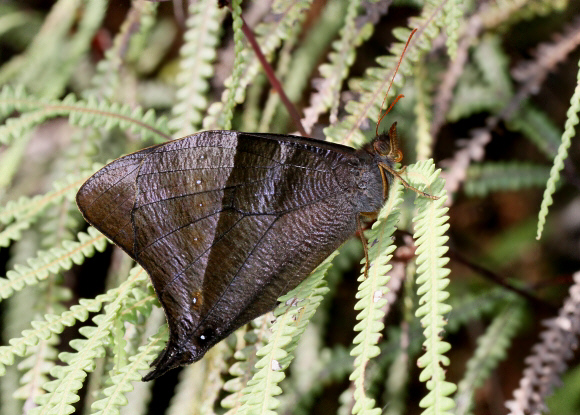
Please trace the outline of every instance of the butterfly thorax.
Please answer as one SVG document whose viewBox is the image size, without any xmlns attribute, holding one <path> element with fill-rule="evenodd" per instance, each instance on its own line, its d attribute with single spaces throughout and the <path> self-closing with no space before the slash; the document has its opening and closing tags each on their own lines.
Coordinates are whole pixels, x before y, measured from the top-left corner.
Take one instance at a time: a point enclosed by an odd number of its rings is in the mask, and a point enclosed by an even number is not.
<svg viewBox="0 0 580 415">
<path fill-rule="evenodd" d="M 384 183 L 381 171 L 380 164 L 388 165 L 389 167 L 393 167 L 394 163 L 390 153 L 390 144 L 388 135 L 380 135 L 371 142 L 356 152 L 360 162 L 358 178 L 358 194 L 355 198 L 357 205 L 356 211 L 362 212 L 377 212 L 382 206 L 385 200 L 384 196 L 388 191 L 388 186 L 390 186 L 393 180 L 393 176 L 389 172 L 385 172 L 386 183 Z M 377 148 L 382 149 L 380 153 Z M 385 184 L 387 188 L 384 190 Z"/>
</svg>

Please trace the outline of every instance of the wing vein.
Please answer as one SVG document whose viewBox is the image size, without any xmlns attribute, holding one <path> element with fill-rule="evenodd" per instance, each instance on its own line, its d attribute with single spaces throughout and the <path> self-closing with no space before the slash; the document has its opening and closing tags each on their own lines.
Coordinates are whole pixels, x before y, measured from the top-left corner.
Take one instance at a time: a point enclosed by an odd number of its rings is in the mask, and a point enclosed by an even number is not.
<svg viewBox="0 0 580 415">
<path fill-rule="evenodd" d="M 245 264 L 249 258 L 260 244 L 263 239 L 274 225 L 282 216 L 278 216 L 273 221 L 264 232 L 250 251 L 243 262 L 238 269 L 222 293 L 219 297 L 214 303 L 203 318 L 201 319 L 193 330 L 193 335 L 197 332 L 199 328 L 211 314 L 214 309 L 218 305 L 229 289 Z M 237 225 L 239 221 L 235 224 Z"/>
</svg>

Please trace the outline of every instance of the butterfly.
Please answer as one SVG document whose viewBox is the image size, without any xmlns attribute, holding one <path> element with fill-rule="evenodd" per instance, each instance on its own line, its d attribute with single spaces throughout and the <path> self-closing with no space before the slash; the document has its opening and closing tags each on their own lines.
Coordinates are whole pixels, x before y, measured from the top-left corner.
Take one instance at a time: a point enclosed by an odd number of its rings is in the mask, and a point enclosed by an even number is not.
<svg viewBox="0 0 580 415">
<path fill-rule="evenodd" d="M 275 307 L 278 298 L 297 286 L 329 255 L 361 227 L 360 217 L 374 217 L 387 197 L 389 187 L 396 176 L 406 186 L 426 197 L 433 197 L 409 185 L 393 166 L 401 159 L 395 122 L 386 134 L 378 134 L 373 141 L 359 150 L 347 146 L 299 136 L 216 130 L 202 132 L 126 155 L 103 167 L 82 185 L 76 198 L 79 209 L 87 221 L 109 238 L 147 271 L 167 318 L 170 334 L 166 348 L 152 364 L 153 370 L 142 379 L 151 381 L 171 369 L 200 360 L 209 349 L 238 328 Z M 363 239 L 363 243 L 368 268 L 368 253 Z"/>
</svg>

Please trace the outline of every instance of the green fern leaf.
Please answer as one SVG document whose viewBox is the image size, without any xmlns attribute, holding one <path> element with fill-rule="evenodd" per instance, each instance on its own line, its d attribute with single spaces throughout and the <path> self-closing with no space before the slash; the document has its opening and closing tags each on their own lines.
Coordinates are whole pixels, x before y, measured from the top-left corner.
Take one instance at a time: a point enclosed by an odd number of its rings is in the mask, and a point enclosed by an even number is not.
<svg viewBox="0 0 580 415">
<path fill-rule="evenodd" d="M 533 1 L 525 0 L 511 0 L 506 2 L 490 4 L 490 7 L 485 9 L 480 15 L 481 21 L 483 25 L 486 29 L 496 28 L 501 25 L 512 24 L 522 20 L 528 20 L 540 15 L 544 15 L 552 11 L 562 11 L 567 5 L 569 0 L 537 0 Z"/>
<path fill-rule="evenodd" d="M 376 122 L 379 112 L 379 107 L 386 93 L 398 61 L 397 57 L 401 54 L 410 32 L 407 28 L 393 31 L 395 37 L 401 41 L 394 45 L 391 50 L 392 55 L 377 58 L 378 67 L 368 69 L 362 80 L 349 84 L 352 92 L 359 95 L 359 99 L 348 102 L 345 108 L 349 114 L 338 124 L 325 128 L 324 133 L 328 140 L 354 146 L 361 146 L 366 140 L 360 129 L 361 125 L 368 119 Z M 427 0 L 419 18 L 410 20 L 410 26 L 419 29 L 419 33 L 411 44 L 399 69 L 399 74 L 406 76 L 412 74 L 412 67 L 431 46 L 431 42 L 439 33 L 438 25 L 443 24 L 436 17 L 440 10 L 440 3 L 433 0 Z M 394 88 L 391 93 L 395 93 L 394 89 L 402 87 L 402 78 L 396 78 L 393 84 Z"/>
<path fill-rule="evenodd" d="M 230 350 L 227 345 L 227 340 L 218 344 L 208 351 L 202 360 L 195 364 L 187 367 L 180 373 L 180 381 L 176 388 L 176 392 L 171 402 L 171 406 L 167 408 L 166 415 L 180 415 L 186 413 L 213 414 L 215 405 L 223 386 L 222 374 L 226 369 L 226 363 L 229 357 Z"/>
<path fill-rule="evenodd" d="M 184 36 L 185 42 L 180 51 L 180 71 L 176 79 L 179 88 L 176 94 L 177 101 L 172 108 L 172 118 L 168 125 L 176 136 L 184 136 L 197 130 L 202 119 L 202 112 L 207 108 L 207 99 L 205 95 L 209 87 L 208 78 L 214 74 L 212 63 L 216 56 L 216 50 L 219 40 L 220 25 L 224 17 L 224 9 L 219 9 L 216 0 L 205 0 L 197 2 L 191 2 L 189 6 L 189 16 L 186 22 L 187 30 Z"/>
<path fill-rule="evenodd" d="M 27 285 L 33 285 L 46 278 L 51 274 L 57 273 L 71 268 L 73 264 L 81 264 L 85 258 L 93 255 L 96 250 L 101 252 L 105 249 L 106 243 L 105 237 L 94 228 L 89 227 L 86 233 L 82 232 L 78 233 L 78 241 L 63 241 L 61 248 L 53 248 L 47 251 L 40 251 L 36 257 L 28 260 L 28 265 L 15 265 L 13 270 L 8 271 L 5 278 L 0 278 L 0 298 L 7 298 L 17 291 L 21 290 Z"/>
<path fill-rule="evenodd" d="M 140 288 L 133 288 L 130 298 L 127 300 L 121 313 L 121 320 L 136 325 L 141 324 L 138 320 L 139 315 L 147 317 L 151 314 L 153 305 L 159 305 L 157 297 L 153 290 L 152 286 L 148 283 L 148 290 L 146 291 Z"/>
<path fill-rule="evenodd" d="M 9 144 L 13 139 L 17 139 L 27 131 L 48 119 L 67 115 L 71 124 L 83 127 L 101 127 L 106 129 L 119 128 L 141 135 L 144 140 L 151 139 L 160 142 L 169 139 L 166 117 L 156 117 L 153 109 L 143 113 L 143 109 L 139 107 L 133 109 L 128 105 L 119 105 L 115 103 L 109 103 L 103 100 L 98 101 L 91 96 L 87 101 L 77 100 L 71 93 L 61 101 L 39 99 L 32 97 L 24 97 L 16 98 L 14 94 L 21 94 L 22 90 L 3 92 L 8 87 L 4 87 L 0 97 L 0 106 L 4 110 L 10 107 L 23 113 L 20 117 L 8 119 L 5 124 L 0 126 L 0 143 Z"/>
<path fill-rule="evenodd" d="M 418 366 L 423 368 L 419 379 L 425 383 L 429 392 L 421 401 L 419 406 L 427 409 L 422 413 L 451 414 L 449 410 L 454 406 L 453 400 L 447 397 L 457 389 L 454 384 L 446 381 L 443 366 L 449 365 L 449 360 L 444 354 L 451 348 L 450 344 L 441 340 L 441 332 L 445 324 L 444 315 L 450 311 L 451 307 L 443 302 L 450 296 L 445 289 L 449 282 L 448 276 L 449 271 L 445 266 L 449 259 L 443 256 L 448 249 L 445 245 L 447 238 L 444 234 L 448 228 L 446 212 L 449 209 L 443 206 L 447 196 L 443 193 L 444 181 L 438 177 L 439 171 L 435 172 L 434 163 L 430 160 L 426 162 L 420 162 L 409 168 L 406 176 L 414 187 L 422 188 L 439 199 L 434 201 L 423 197 L 418 197 L 415 202 L 419 211 L 413 220 L 415 224 L 414 238 L 417 245 L 417 262 L 419 306 L 416 312 L 416 317 L 422 317 L 421 321 L 426 339 L 424 343 L 425 353 L 418 361 Z"/>
<path fill-rule="evenodd" d="M 0 115 L 3 119 L 15 111 L 26 112 L 34 110 L 38 108 L 31 95 L 27 94 L 25 87 L 21 85 L 12 86 L 8 85 L 4 85 L 0 91 Z"/>
<path fill-rule="evenodd" d="M 14 220 L 15 222 L 0 232 L 0 247 L 5 247 L 15 240 L 19 240 L 21 231 L 29 228 L 49 206 L 58 203 L 64 199 L 72 201 L 81 184 L 91 175 L 84 171 L 81 175 L 69 176 L 63 180 L 55 182 L 53 186 L 54 190 L 42 195 L 38 195 L 31 198 L 23 196 L 15 201 L 10 201 L 0 209 L 0 223 L 7 224 Z"/>
<path fill-rule="evenodd" d="M 319 305 L 327 289 L 324 277 L 336 252 L 328 258 L 304 281 L 297 287 L 279 299 L 281 304 L 274 312 L 277 320 L 272 327 L 272 334 L 268 342 L 257 354 L 260 359 L 255 366 L 256 372 L 244 390 L 242 398 L 243 406 L 239 409 L 238 414 L 276 414 L 273 410 L 278 407 L 279 403 L 275 396 L 281 394 L 282 390 L 278 385 L 285 377 L 284 371 L 289 365 L 293 357 L 292 353 L 296 346 L 300 336 L 304 331 L 310 319 Z"/>
<path fill-rule="evenodd" d="M 137 41 L 145 42 L 142 34 L 135 33 L 138 29 L 147 32 L 154 22 L 154 18 L 159 4 L 155 2 L 140 1 L 132 2 L 132 6 L 118 33 L 116 34 L 111 46 L 105 52 L 105 58 L 98 62 L 96 69 L 96 73 L 92 78 L 91 82 L 93 87 L 85 91 L 84 96 L 97 96 L 112 101 L 122 101 L 122 81 L 120 76 L 124 69 L 122 65 L 126 65 L 131 48 Z"/>
<path fill-rule="evenodd" d="M 387 202 L 380 212 L 377 220 L 370 231 L 365 235 L 369 243 L 369 258 L 371 265 L 368 271 L 368 277 L 363 273 L 358 280 L 360 284 L 356 296 L 359 301 L 355 305 L 355 310 L 361 310 L 357 317 L 360 321 L 353 330 L 360 332 L 353 341 L 355 345 L 350 354 L 355 357 L 354 369 L 349 379 L 355 383 L 354 396 L 355 402 L 352 413 L 369 415 L 374 414 L 381 415 L 381 410 L 375 407 L 375 400 L 367 396 L 364 385 L 366 368 L 371 358 L 375 357 L 381 352 L 377 345 L 384 327 L 383 320 L 385 313 L 382 309 L 388 300 L 382 298 L 388 291 L 387 284 L 390 278 L 387 274 L 391 267 L 388 263 L 392 256 L 395 246 L 391 238 L 395 230 L 395 226 L 399 219 L 399 213 L 396 209 L 401 202 L 401 187 L 399 182 L 394 183 L 390 190 Z"/>
<path fill-rule="evenodd" d="M 132 273 L 129 279 L 122 285 L 96 297 L 95 299 L 81 299 L 78 305 L 74 305 L 68 310 L 59 315 L 53 314 L 46 314 L 43 321 L 34 321 L 31 323 L 32 329 L 23 330 L 21 338 L 14 338 L 9 341 L 10 346 L 0 346 L 0 375 L 5 374 L 5 365 L 10 365 L 14 364 L 15 355 L 21 356 L 25 356 L 29 354 L 27 347 L 37 345 L 39 341 L 48 339 L 55 334 L 61 334 L 66 327 L 71 327 L 79 321 L 84 322 L 89 317 L 89 313 L 95 313 L 100 311 L 104 303 L 114 301 L 121 293 L 125 291 L 126 286 L 133 286 L 146 280 L 147 276 L 143 270 L 139 269 Z M 128 308 L 122 313 L 130 313 L 132 308 Z"/>
<path fill-rule="evenodd" d="M 234 51 L 235 57 L 232 74 L 227 85 L 228 89 L 232 91 L 236 91 L 239 88 L 243 71 L 244 57 L 243 53 L 244 49 L 242 28 L 243 24 L 242 17 L 241 0 L 232 0 L 231 5 L 233 23 L 234 39 Z M 223 109 L 224 115 L 222 118 L 222 122 L 219 126 L 221 129 L 230 130 L 233 117 L 233 110 L 237 102 L 235 93 L 229 93 Z"/>
<path fill-rule="evenodd" d="M 483 164 L 473 164 L 468 168 L 466 180 L 464 184 L 464 190 L 467 196 L 474 196 L 483 197 L 492 192 L 499 191 L 513 191 L 533 187 L 540 187 L 544 185 L 549 175 L 549 167 L 529 163 L 511 162 L 507 163 L 501 162 L 488 162 Z"/>
<path fill-rule="evenodd" d="M 32 80 L 32 85 L 38 86 L 30 89 L 34 91 L 40 91 L 42 96 L 53 97 L 57 97 L 61 95 L 65 89 L 80 60 L 84 57 L 91 46 L 91 43 L 100 27 L 105 16 L 108 2 L 105 0 L 91 0 L 85 4 L 80 14 L 80 21 L 74 23 L 74 30 L 71 30 L 70 40 L 59 45 L 59 42 L 55 43 L 56 50 L 62 55 L 54 54 L 49 57 L 50 72 L 45 64 L 38 69 L 39 76 Z M 44 34 L 39 33 L 39 37 Z"/>
<path fill-rule="evenodd" d="M 452 60 L 456 58 L 457 54 L 457 47 L 460 25 L 463 15 L 464 2 L 460 0 L 448 0 L 443 6 L 445 25 L 447 36 L 446 44 L 448 51 L 448 53 Z"/>
<path fill-rule="evenodd" d="M 91 407 L 93 415 L 118 415 L 120 412 L 119 407 L 127 405 L 126 393 L 133 390 L 132 382 L 140 381 L 141 377 L 138 371 L 149 369 L 149 365 L 157 355 L 163 348 L 168 338 L 168 330 L 165 324 L 158 333 L 150 338 L 146 345 L 140 347 L 138 353 L 129 358 L 129 364 L 119 368 L 111 378 L 112 386 L 108 387 L 104 390 L 104 398 L 93 403 Z"/>
<path fill-rule="evenodd" d="M 282 14 L 282 18 L 268 23 L 262 23 L 255 28 L 256 39 L 264 56 L 269 57 L 279 47 L 283 39 L 291 32 L 292 26 L 305 17 L 304 14 L 310 7 L 312 0 L 299 0 L 290 2 L 286 9 L 280 10 L 276 8 L 281 6 L 273 6 L 274 11 L 279 10 Z M 235 89 L 230 88 L 232 78 L 228 78 L 225 82 L 226 89 L 222 95 L 221 102 L 217 102 L 211 105 L 208 109 L 208 114 L 203 121 L 203 129 L 217 129 L 221 126 L 225 125 L 224 118 L 225 117 L 224 108 L 225 104 L 229 99 L 230 94 L 232 94 L 236 103 L 242 103 L 245 99 L 245 91 L 247 87 L 253 80 L 260 71 L 261 66 L 254 53 L 251 49 L 246 48 L 243 53 L 241 60 L 243 64 L 239 69 L 242 73 L 239 84 Z"/>
<path fill-rule="evenodd" d="M 520 131 L 548 157 L 552 160 L 557 153 L 557 149 L 560 144 L 562 132 L 548 117 L 546 113 L 541 111 L 529 103 L 522 106 L 519 111 L 510 118 L 506 123 L 511 130 Z"/>
<path fill-rule="evenodd" d="M 24 158 L 31 138 L 31 134 L 25 134 L 22 138 L 12 145 L 5 147 L 3 152 L 0 155 L 0 200 L 3 200 L 6 191 L 13 182 L 14 177 L 22 164 Z"/>
<path fill-rule="evenodd" d="M 554 161 L 546 187 L 543 198 L 539 214 L 537 233 L 536 239 L 540 239 L 542 234 L 549 208 L 553 202 L 552 196 L 556 189 L 556 185 L 560 178 L 560 172 L 564 166 L 564 161 L 568 155 L 568 150 L 571 144 L 571 139 L 575 134 L 575 128 L 579 121 L 578 114 L 580 110 L 580 69 L 577 76 L 577 84 L 573 95 L 570 101 L 570 106 L 567 113 L 567 118 L 564 132 L 562 136 L 561 143 Z"/>
<path fill-rule="evenodd" d="M 56 379 L 43 386 L 49 392 L 38 399 L 39 406 L 30 411 L 31 415 L 45 415 L 52 414 L 67 415 L 74 412 L 74 408 L 71 404 L 79 400 L 78 392 L 81 388 L 87 373 L 94 370 L 95 359 L 104 356 L 104 347 L 108 341 L 118 315 L 125 301 L 130 294 L 135 283 L 147 278 L 145 273 L 139 267 L 135 267 L 129 279 L 120 286 L 116 298 L 106 306 L 104 314 L 100 314 L 92 319 L 97 326 L 84 326 L 79 331 L 86 339 L 78 339 L 70 341 L 70 346 L 77 351 L 72 353 L 62 352 L 58 357 L 68 365 L 64 366 L 56 366 L 50 373 Z"/>
<path fill-rule="evenodd" d="M 447 115 L 448 120 L 455 121 L 480 112 L 487 112 L 496 113 L 506 107 L 513 94 L 512 82 L 509 73 L 509 59 L 501 46 L 501 40 L 498 36 L 486 35 L 478 45 L 473 54 L 473 64 L 468 66 L 459 80 L 451 107 Z"/>
<path fill-rule="evenodd" d="M 416 148 L 416 157 L 417 161 L 427 160 L 432 155 L 433 138 L 431 132 L 431 120 L 432 116 L 430 108 L 432 107 L 431 97 L 428 92 L 427 81 L 427 69 L 422 59 L 417 64 L 414 73 L 414 85 L 416 93 L 416 103 L 414 107 L 414 114 L 416 118 L 415 124 L 417 128 L 415 150 Z"/>
<path fill-rule="evenodd" d="M 457 405 L 455 411 L 455 415 L 466 415 L 472 413 L 473 401 L 475 390 L 483 385 L 484 381 L 489 377 L 499 362 L 507 357 L 507 351 L 511 344 L 511 340 L 515 336 L 523 321 L 523 310 L 520 304 L 512 304 L 504 308 L 496 317 L 485 333 L 477 339 L 478 346 L 472 358 L 468 361 L 466 373 L 459 384 L 455 398 Z"/>
<path fill-rule="evenodd" d="M 232 393 L 222 400 L 221 405 L 225 408 L 230 408 L 226 415 L 237 415 L 242 404 L 241 400 L 243 396 L 244 388 L 247 386 L 248 382 L 256 372 L 255 364 L 258 359 L 257 352 L 271 336 L 270 329 L 271 325 L 267 314 L 256 319 L 251 322 L 252 327 L 249 331 L 245 333 L 244 338 L 246 345 L 243 349 L 236 352 L 233 356 L 238 360 L 229 369 L 229 374 L 235 377 L 225 383 L 223 389 Z"/>
<path fill-rule="evenodd" d="M 497 315 L 498 311 L 517 300 L 516 295 L 510 291 L 508 291 L 502 287 L 484 291 L 477 294 L 472 294 L 468 292 L 450 297 L 450 303 L 452 310 L 448 315 L 448 322 L 446 326 L 446 331 L 450 333 L 456 332 L 462 327 L 474 321 L 483 320 L 485 317 Z"/>
<path fill-rule="evenodd" d="M 43 26 L 25 52 L 21 57 L 24 61 L 16 79 L 16 83 L 26 85 L 28 89 L 42 96 L 49 97 L 55 97 L 61 94 L 78 62 L 89 48 L 92 40 L 102 21 L 105 14 L 107 1 L 101 0 L 92 1 L 87 3 L 67 0 L 55 3 L 45 20 Z"/>
<path fill-rule="evenodd" d="M 312 96 L 311 105 L 305 113 L 305 118 L 307 120 L 305 127 L 308 132 L 311 131 L 312 127 L 322 113 L 331 108 L 331 123 L 336 122 L 338 107 L 340 102 L 339 95 L 344 79 L 347 77 L 349 68 L 354 62 L 356 54 L 356 48 L 361 44 L 371 35 L 374 27 L 371 23 L 358 28 L 355 22 L 360 10 L 361 0 L 348 2 L 344 24 L 340 31 L 340 39 L 332 43 L 332 50 L 328 57 L 328 62 L 320 66 L 319 71 L 322 77 L 317 87 L 318 93 Z M 333 7 L 339 7 L 337 2 Z"/>
</svg>

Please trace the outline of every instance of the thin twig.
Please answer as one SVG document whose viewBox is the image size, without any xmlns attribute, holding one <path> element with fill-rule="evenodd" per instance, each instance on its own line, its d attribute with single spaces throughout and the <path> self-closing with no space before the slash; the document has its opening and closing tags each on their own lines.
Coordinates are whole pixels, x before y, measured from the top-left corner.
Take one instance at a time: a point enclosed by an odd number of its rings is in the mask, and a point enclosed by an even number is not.
<svg viewBox="0 0 580 415">
<path fill-rule="evenodd" d="M 450 258 L 468 267 L 482 276 L 487 279 L 521 296 L 534 305 L 547 310 L 551 313 L 555 313 L 559 308 L 546 301 L 537 297 L 529 291 L 513 285 L 505 278 L 482 266 L 474 263 L 463 256 L 456 251 L 450 249 L 449 254 Z"/>
<path fill-rule="evenodd" d="M 536 296 L 530 291 L 513 285 L 505 278 L 482 266 L 471 261 L 451 247 L 448 252 L 450 258 L 466 266 L 483 277 L 503 287 L 508 290 L 513 292 L 521 296 L 537 306 L 547 310 L 552 313 L 558 312 L 558 308 L 550 303 Z M 413 236 L 410 232 L 402 230 L 397 230 L 396 233 L 406 236 L 406 235 Z M 399 255 L 396 259 L 402 261 L 406 260 Z M 407 252 L 406 258 L 410 258 Z"/>
<path fill-rule="evenodd" d="M 281 100 L 295 124 L 298 130 L 302 136 L 309 136 L 302 125 L 300 116 L 297 110 L 285 93 L 281 84 L 277 78 L 273 69 L 265 57 L 260 48 L 252 31 L 246 23 L 242 15 L 242 30 L 250 44 L 262 66 L 267 77 L 274 90 L 279 94 Z M 228 6 L 231 11 L 231 6 Z"/>
</svg>

